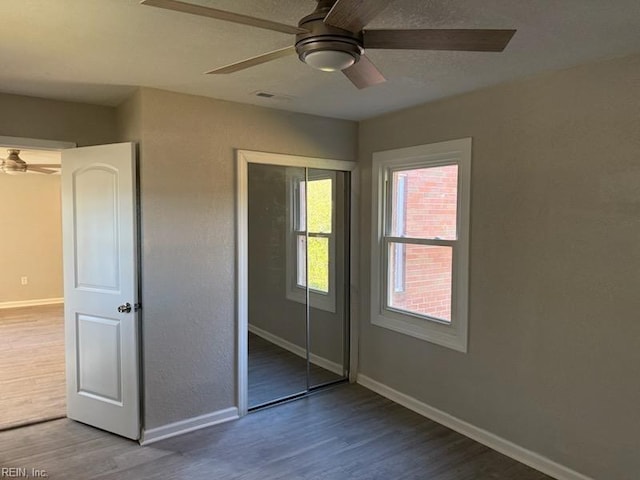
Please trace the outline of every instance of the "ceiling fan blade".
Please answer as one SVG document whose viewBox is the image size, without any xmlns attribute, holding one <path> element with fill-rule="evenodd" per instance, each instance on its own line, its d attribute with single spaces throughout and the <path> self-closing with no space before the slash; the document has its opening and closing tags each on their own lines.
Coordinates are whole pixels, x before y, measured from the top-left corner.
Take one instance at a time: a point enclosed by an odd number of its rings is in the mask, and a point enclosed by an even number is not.
<svg viewBox="0 0 640 480">
<path fill-rule="evenodd" d="M 386 82 L 386 80 L 382 74 L 372 62 L 364 54 L 356 64 L 342 71 L 345 75 L 359 90 Z"/>
<path fill-rule="evenodd" d="M 34 167 L 42 168 L 55 169 L 60 169 L 62 165 L 58 164 L 35 164 L 29 163 L 28 166 L 29 168 Z"/>
<path fill-rule="evenodd" d="M 296 54 L 296 50 L 294 46 L 290 46 L 282 49 L 277 50 L 235 63 L 219 68 L 206 72 L 208 74 L 228 74 L 242 70 L 290 55 Z"/>
<path fill-rule="evenodd" d="M 353 32 L 359 32 L 371 21 L 389 5 L 396 0 L 338 0 L 327 15 L 324 20 L 326 24 Z"/>
<path fill-rule="evenodd" d="M 364 48 L 395 49 L 436 50 L 499 52 L 504 50 L 517 30 L 473 29 L 420 29 L 416 30 L 364 30 Z"/>
<path fill-rule="evenodd" d="M 287 34 L 305 33 L 306 30 L 296 27 L 267 20 L 203 6 L 184 2 L 176 0 L 143 0 L 140 4 L 160 8 L 212 18 L 275 31 Z"/>
<path fill-rule="evenodd" d="M 28 165 L 27 167 L 27 171 L 30 172 L 34 172 L 46 174 L 50 174 L 57 173 L 57 171 L 55 170 L 39 167 L 34 166 L 32 165 Z"/>
</svg>

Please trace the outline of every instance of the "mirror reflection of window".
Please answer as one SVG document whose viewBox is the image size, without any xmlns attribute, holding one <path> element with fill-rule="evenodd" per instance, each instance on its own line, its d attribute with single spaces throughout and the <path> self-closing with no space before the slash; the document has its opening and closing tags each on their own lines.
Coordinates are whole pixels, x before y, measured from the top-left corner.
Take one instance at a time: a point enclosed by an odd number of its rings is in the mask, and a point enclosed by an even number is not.
<svg viewBox="0 0 640 480">
<path fill-rule="evenodd" d="M 307 277 L 307 263 L 306 252 L 309 256 L 309 270 L 308 274 L 309 288 L 317 292 L 329 294 L 330 242 L 333 232 L 333 178 L 308 179 L 308 187 L 305 187 L 305 181 L 300 181 L 297 190 L 298 194 L 297 203 L 299 207 L 295 209 L 298 213 L 297 224 L 299 229 L 297 233 L 297 285 L 302 288 L 306 287 Z M 304 228 L 308 219 L 308 246 Z"/>
</svg>

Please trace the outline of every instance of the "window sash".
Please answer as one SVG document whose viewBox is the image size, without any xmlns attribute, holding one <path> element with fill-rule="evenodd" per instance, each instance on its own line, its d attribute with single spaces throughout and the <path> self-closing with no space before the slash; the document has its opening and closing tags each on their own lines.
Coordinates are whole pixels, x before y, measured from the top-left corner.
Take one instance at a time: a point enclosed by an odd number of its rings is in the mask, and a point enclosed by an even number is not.
<svg viewBox="0 0 640 480">
<path fill-rule="evenodd" d="M 314 232 L 307 232 L 303 230 L 294 230 L 293 233 L 294 235 L 303 236 L 307 235 L 312 238 L 314 237 L 317 238 L 325 238 L 329 239 L 333 238 L 333 234 L 328 233 Z"/>
<path fill-rule="evenodd" d="M 301 232 L 306 231 L 306 208 L 304 208 L 304 201 L 306 198 L 306 180 L 302 178 L 296 178 L 294 182 L 293 214 L 294 218 L 293 227 L 294 231 Z"/>
<path fill-rule="evenodd" d="M 412 239 L 393 237 L 383 237 L 381 244 L 382 246 L 382 292 L 381 296 L 382 302 L 382 309 L 388 311 L 418 319 L 430 321 L 449 326 L 454 323 L 453 314 L 450 321 L 429 315 L 425 315 L 400 308 L 391 306 L 389 297 L 390 291 L 389 279 L 390 275 L 389 269 L 392 264 L 389 252 L 391 243 L 400 243 L 408 245 L 442 246 L 452 248 L 451 281 L 451 306 L 452 312 L 456 304 L 456 273 L 457 241 L 446 241 L 436 240 L 436 241 L 421 239 Z"/>
<path fill-rule="evenodd" d="M 424 245 L 441 246 L 455 247 L 459 242 L 458 240 L 451 240 L 435 239 L 425 238 L 403 237 L 397 237 L 386 235 L 382 236 L 382 241 L 387 244 L 390 242 L 396 243 Z"/>
<path fill-rule="evenodd" d="M 414 164 L 408 164 L 398 167 L 387 167 L 384 171 L 383 216 L 383 231 L 380 245 L 382 250 L 382 290 L 381 294 L 382 310 L 444 325 L 452 325 L 453 318 L 449 321 L 436 317 L 422 314 L 396 307 L 390 305 L 391 284 L 389 286 L 390 268 L 392 264 L 389 252 L 391 243 L 407 245 L 442 246 L 451 248 L 453 260 L 451 267 L 451 308 L 455 308 L 456 302 L 455 294 L 456 272 L 455 260 L 457 247 L 459 243 L 459 237 L 455 239 L 445 239 L 421 237 L 394 236 L 389 233 L 393 232 L 394 200 L 399 192 L 394 190 L 392 179 L 394 173 L 420 169 L 438 168 L 445 166 L 459 166 L 459 162 L 450 160 L 425 164 L 421 162 Z M 460 211 L 460 205 L 456 212 L 456 232 L 459 236 L 461 218 Z M 403 205 L 397 215 L 408 213 L 409 207 Z M 406 194 L 406 181 L 401 185 L 402 193 Z M 460 175 L 458 175 L 457 191 L 460 192 Z M 398 283 L 394 281 L 394 292 L 403 291 L 395 289 Z M 460 194 L 457 201 L 460 202 Z M 406 281 L 402 281 L 403 287 Z"/>
<path fill-rule="evenodd" d="M 404 243 L 395 244 L 400 248 L 394 249 L 393 260 L 393 264 L 395 268 L 393 282 L 393 289 L 394 293 L 401 293 L 406 291 L 406 249 Z"/>
<path fill-rule="evenodd" d="M 288 171 L 288 189 L 287 198 L 291 208 L 287 220 L 287 238 L 286 299 L 302 303 L 308 302 L 311 307 L 331 312 L 336 312 L 336 287 L 335 283 L 336 255 L 336 226 L 337 217 L 336 208 L 337 184 L 335 171 L 330 170 L 319 172 L 308 172 L 303 175 Z M 298 243 L 301 236 L 308 239 L 317 238 L 327 239 L 329 248 L 329 264 L 328 291 L 319 290 L 309 287 L 307 296 L 307 289 L 305 285 L 309 280 L 306 270 L 308 263 L 300 265 L 300 252 Z M 305 202 L 308 191 L 308 183 L 318 180 L 331 180 L 331 201 L 332 205 L 331 216 L 331 232 L 322 232 L 308 231 L 309 227 Z M 301 282 L 301 275 L 305 275 L 306 282 Z"/>
<path fill-rule="evenodd" d="M 386 238 L 406 238 L 404 237 L 392 237 L 390 232 L 393 232 L 393 200 L 396 194 L 393 188 L 392 178 L 394 173 L 414 170 L 419 169 L 426 169 L 450 166 L 457 166 L 461 168 L 459 161 L 446 160 L 444 161 L 429 162 L 428 165 L 423 162 L 419 162 L 408 164 L 398 167 L 387 167 L 384 172 L 383 213 L 383 236 Z M 459 171 L 457 182 L 457 190 L 458 194 L 457 198 L 456 221 L 456 238 L 445 240 L 448 241 L 459 241 L 460 232 L 462 227 L 461 204 L 462 199 L 460 194 L 462 186 L 462 179 Z M 440 239 L 421 237 L 421 239 L 426 240 L 444 241 Z M 406 193 L 406 183 L 403 182 L 403 188 Z M 405 207 L 403 213 L 408 212 L 408 207 Z M 414 237 L 414 241 L 419 239 Z"/>
<path fill-rule="evenodd" d="M 296 257 L 295 266 L 296 270 L 295 274 L 296 282 L 295 287 L 302 289 L 306 289 L 308 279 L 307 277 L 308 257 L 308 248 L 306 238 L 322 238 L 327 239 L 328 245 L 328 253 L 329 263 L 328 268 L 329 274 L 327 291 L 320 290 L 309 287 L 310 292 L 320 295 L 329 296 L 333 290 L 331 271 L 332 266 L 331 261 L 334 250 L 334 235 L 322 233 L 310 233 L 302 231 L 294 231 L 295 253 Z M 305 240 L 304 246 L 305 250 L 304 258 L 307 260 L 306 264 L 301 262 L 301 254 L 299 248 L 299 242 L 303 237 Z"/>
</svg>

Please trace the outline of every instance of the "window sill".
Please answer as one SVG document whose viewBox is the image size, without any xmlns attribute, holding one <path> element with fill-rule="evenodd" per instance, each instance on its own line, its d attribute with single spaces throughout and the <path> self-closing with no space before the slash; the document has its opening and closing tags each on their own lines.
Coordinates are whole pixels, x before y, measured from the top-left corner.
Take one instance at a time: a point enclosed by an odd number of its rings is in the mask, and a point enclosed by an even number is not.
<svg viewBox="0 0 640 480">
<path fill-rule="evenodd" d="M 467 353 L 467 338 L 466 331 L 460 331 L 452 324 L 446 324 L 416 317 L 388 312 L 388 314 L 372 315 L 371 324 L 413 337 L 425 341 L 461 352 L 462 353 Z"/>
<path fill-rule="evenodd" d="M 335 296 L 330 294 L 324 295 L 310 292 L 309 299 L 310 307 L 332 313 L 336 313 Z M 303 304 L 306 304 L 306 293 L 304 289 L 300 288 L 287 290 L 286 299 Z"/>
</svg>

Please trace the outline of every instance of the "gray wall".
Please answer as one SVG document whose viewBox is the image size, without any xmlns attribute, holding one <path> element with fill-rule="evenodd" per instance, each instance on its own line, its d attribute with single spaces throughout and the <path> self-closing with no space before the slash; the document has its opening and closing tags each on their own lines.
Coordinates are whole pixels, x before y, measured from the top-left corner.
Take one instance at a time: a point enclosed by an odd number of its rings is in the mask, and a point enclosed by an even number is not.
<svg viewBox="0 0 640 480">
<path fill-rule="evenodd" d="M 2 174 L 0 178 L 0 188 L 4 215 L 0 215 L 3 253 L 0 257 L 0 302 L 33 299 L 62 297 L 62 260 L 59 177 L 49 177 L 32 175 L 12 177 Z M 0 136 L 19 137 L 74 142 L 81 146 L 116 142 L 116 108 L 0 93 Z M 7 206 L 20 205 L 23 213 L 18 219 Z M 26 287 L 19 284 L 19 276 L 29 276 L 29 283 Z M 29 248 L 31 253 L 25 256 L 22 250 Z M 6 157 L 6 152 L 0 151 L 0 158 Z M 19 248 L 10 247 L 19 244 Z"/>
<path fill-rule="evenodd" d="M 30 97 L 0 93 L 0 135 L 74 142 L 80 146 L 112 143 L 116 141 L 116 108 Z"/>
<path fill-rule="evenodd" d="M 140 142 L 142 134 L 142 92 L 139 88 L 127 99 L 119 105 L 116 111 L 116 129 L 118 141 L 123 142 L 129 141 L 138 143 L 138 148 L 140 148 Z"/>
<path fill-rule="evenodd" d="M 76 142 L 79 146 L 128 141 L 139 141 L 140 156 L 143 326 L 144 423 L 147 429 L 236 405 L 235 268 L 235 148 L 350 160 L 356 159 L 357 123 L 341 121 L 141 88 L 132 97 L 116 108 L 19 96 L 0 93 L 0 135 Z"/>
<path fill-rule="evenodd" d="M 469 350 L 466 355 L 369 324 L 369 297 L 363 284 L 360 356 L 360 373 L 596 479 L 636 480 L 640 471 L 640 383 L 637 378 L 640 364 L 640 294 L 640 56 L 587 65 L 457 97 L 362 122 L 360 128 L 360 163 L 362 170 L 362 228 L 361 278 L 369 279 L 371 216 L 371 154 L 376 151 L 473 136 L 471 220 Z"/>
<path fill-rule="evenodd" d="M 124 104 L 129 112 L 120 111 L 120 131 L 139 136 L 141 143 L 140 171 L 142 227 L 142 282 L 145 428 L 152 428 L 236 405 L 235 219 L 236 178 L 234 149 L 245 149 L 338 159 L 353 160 L 357 155 L 357 123 L 285 112 L 150 89 L 141 89 L 138 105 Z"/>
</svg>

